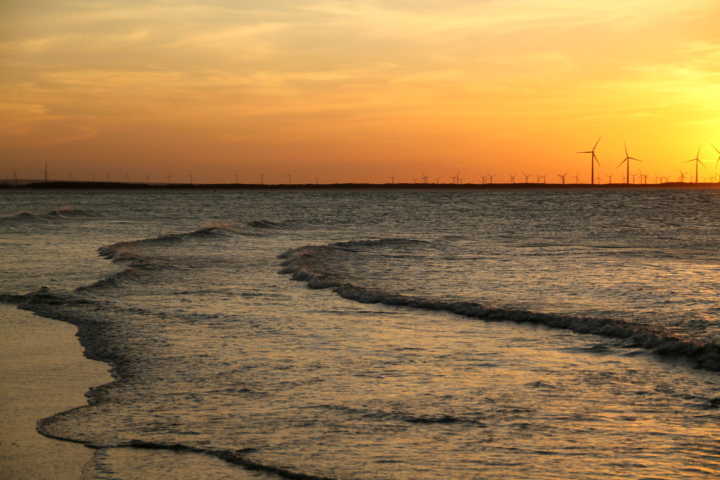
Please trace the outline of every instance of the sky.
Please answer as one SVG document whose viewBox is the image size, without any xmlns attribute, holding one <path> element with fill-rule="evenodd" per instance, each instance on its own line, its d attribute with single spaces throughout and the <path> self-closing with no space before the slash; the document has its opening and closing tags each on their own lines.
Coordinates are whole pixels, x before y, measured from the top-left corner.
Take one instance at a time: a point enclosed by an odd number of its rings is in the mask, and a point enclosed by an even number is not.
<svg viewBox="0 0 720 480">
<path fill-rule="evenodd" d="M 700 180 L 717 179 L 720 137 L 720 8 L 718 0 L 383 0 L 1 0 L 0 5 L 0 177 L 41 178 L 46 161 L 50 179 L 64 179 L 196 182 L 296 183 L 449 181 L 457 175 L 467 182 L 524 180 L 542 175 L 547 181 L 590 182 L 590 157 L 576 152 L 590 149 L 600 136 L 598 180 L 624 181 L 624 143 L 641 162 L 633 162 L 631 175 L 646 174 L 650 183 L 661 177 L 695 176 L 691 160 L 700 148 Z"/>
</svg>

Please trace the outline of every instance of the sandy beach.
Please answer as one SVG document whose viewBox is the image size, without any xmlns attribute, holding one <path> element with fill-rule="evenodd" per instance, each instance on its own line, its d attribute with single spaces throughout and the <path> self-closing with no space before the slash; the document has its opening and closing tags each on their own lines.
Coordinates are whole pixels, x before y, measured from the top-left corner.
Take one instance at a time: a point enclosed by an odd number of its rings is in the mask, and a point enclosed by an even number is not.
<svg viewBox="0 0 720 480">
<path fill-rule="evenodd" d="M 67 480 L 80 478 L 84 467 L 92 457 L 94 451 L 81 445 L 49 439 L 36 432 L 37 420 L 87 403 L 83 394 L 91 387 L 112 381 L 107 365 L 86 358 L 76 336 L 76 327 L 66 323 L 43 318 L 9 305 L 0 305 L 0 405 L 0 420 L 3 424 L 0 440 L 0 479 L 26 480 Z"/>
</svg>

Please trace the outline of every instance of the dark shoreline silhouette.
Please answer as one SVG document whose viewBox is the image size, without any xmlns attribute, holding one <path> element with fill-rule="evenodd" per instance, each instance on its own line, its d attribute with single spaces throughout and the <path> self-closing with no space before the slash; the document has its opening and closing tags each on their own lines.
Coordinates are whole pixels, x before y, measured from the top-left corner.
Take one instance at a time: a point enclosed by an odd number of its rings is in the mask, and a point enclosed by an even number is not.
<svg viewBox="0 0 720 480">
<path fill-rule="evenodd" d="M 186 189 L 201 190 L 205 189 L 220 190 L 328 190 L 344 189 L 348 190 L 391 189 L 404 190 L 516 190 L 539 189 L 567 190 L 586 189 L 641 189 L 664 188 L 720 188 L 720 183 L 714 182 L 689 183 L 683 182 L 674 182 L 647 184 L 575 184 L 529 183 L 456 184 L 450 183 L 360 183 L 304 184 L 192 184 L 187 183 L 165 184 L 118 182 L 62 181 L 37 182 L 33 181 L 18 182 L 6 181 L 0 183 L 0 189 L 56 189 L 79 190 L 140 190 L 144 189 L 161 190 L 171 190 Z"/>
</svg>

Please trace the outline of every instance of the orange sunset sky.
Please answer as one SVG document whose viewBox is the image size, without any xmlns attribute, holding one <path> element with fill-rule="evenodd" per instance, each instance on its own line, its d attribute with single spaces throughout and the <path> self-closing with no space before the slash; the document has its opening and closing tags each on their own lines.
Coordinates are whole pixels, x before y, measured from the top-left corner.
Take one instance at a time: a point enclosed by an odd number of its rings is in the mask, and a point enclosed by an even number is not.
<svg viewBox="0 0 720 480">
<path fill-rule="evenodd" d="M 590 149 L 599 135 L 600 180 L 622 181 L 623 141 L 643 163 L 633 163 L 633 171 L 676 180 L 681 171 L 694 176 L 694 167 L 687 162 L 701 147 L 701 180 L 715 178 L 720 144 L 720 1 L 716 0 L 207 0 L 71 0 L 3 0 L 0 4 L 0 177 L 41 178 L 46 160 L 51 179 L 68 179 L 186 181 L 190 174 L 198 182 L 258 182 L 262 174 L 266 183 L 307 182 L 367 182 L 412 181 L 424 175 L 447 182 L 459 172 L 464 181 L 476 182 L 492 174 L 495 181 L 509 181 L 510 175 L 547 175 L 547 182 L 556 182 L 558 172 L 589 183 L 589 158 L 575 152 Z"/>
</svg>

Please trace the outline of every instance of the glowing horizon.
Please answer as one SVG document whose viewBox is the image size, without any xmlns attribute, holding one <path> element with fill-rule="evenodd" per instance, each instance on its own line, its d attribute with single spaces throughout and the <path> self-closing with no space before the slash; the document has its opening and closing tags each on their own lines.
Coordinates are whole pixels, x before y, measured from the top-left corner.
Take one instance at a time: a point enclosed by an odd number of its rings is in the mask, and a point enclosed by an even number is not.
<svg viewBox="0 0 720 480">
<path fill-rule="evenodd" d="M 41 178 L 47 160 L 51 178 L 147 181 L 185 181 L 258 183 L 262 174 L 266 183 L 305 183 L 414 181 L 424 176 L 449 182 L 457 174 L 474 183 L 492 175 L 496 180 L 543 175 L 555 183 L 561 173 L 589 184 L 589 158 L 576 152 L 590 149 L 600 135 L 598 174 L 602 183 L 624 179 L 624 142 L 635 158 L 630 173 L 677 179 L 681 173 L 694 178 L 694 166 L 688 162 L 700 147 L 701 180 L 716 178 L 720 144 L 720 34 L 712 24 L 720 15 L 720 3 L 708 0 L 691 0 L 681 5 L 660 0 L 611 0 L 575 5 L 563 0 L 418 0 L 414 2 L 323 0 L 308 1 L 270 0 L 242 5 L 226 0 L 206 4 L 192 0 L 168 2 L 104 2 L 45 0 L 31 4 L 10 0 L 0 8 L 5 23 L 0 35 L 2 70 L 0 105 L 0 177 Z"/>
</svg>

